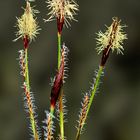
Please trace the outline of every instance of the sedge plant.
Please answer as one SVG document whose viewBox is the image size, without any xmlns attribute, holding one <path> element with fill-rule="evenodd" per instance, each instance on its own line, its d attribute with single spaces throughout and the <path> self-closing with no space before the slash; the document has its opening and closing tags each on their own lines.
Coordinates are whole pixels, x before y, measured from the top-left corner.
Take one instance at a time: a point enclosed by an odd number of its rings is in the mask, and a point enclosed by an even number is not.
<svg viewBox="0 0 140 140">
<path fill-rule="evenodd" d="M 29 117 L 30 123 L 31 135 L 34 140 L 39 140 L 40 138 L 39 129 L 37 124 L 37 120 L 36 107 L 34 103 L 34 96 L 32 92 L 31 91 L 30 87 L 29 72 L 28 59 L 28 55 L 29 43 L 35 38 L 38 33 L 38 32 L 40 29 L 37 22 L 35 17 L 35 13 L 38 13 L 38 11 L 33 9 L 30 4 L 30 1 L 28 0 L 26 2 L 26 6 L 24 10 L 24 14 L 19 18 L 17 18 L 17 22 L 16 26 L 18 29 L 17 34 L 16 32 L 17 38 L 13 41 L 15 41 L 21 38 L 23 41 L 23 43 L 24 49 L 20 50 L 19 53 L 19 62 L 21 70 L 21 74 L 23 77 L 23 86 L 24 92 L 25 108 Z"/>
<path fill-rule="evenodd" d="M 58 61 L 57 66 L 58 72 L 61 72 L 62 68 L 62 63 L 61 58 L 63 61 L 63 56 L 61 52 L 62 50 L 63 52 L 64 46 L 62 49 L 62 40 L 61 42 L 63 26 L 66 25 L 67 27 L 70 26 L 69 20 L 75 20 L 74 16 L 78 10 L 78 4 L 72 0 L 48 0 L 45 2 L 49 5 L 47 7 L 49 8 L 50 12 L 48 13 L 49 17 L 46 21 L 50 21 L 55 20 L 57 21 L 57 35 L 58 43 L 57 41 L 58 51 Z M 52 90 L 51 94 L 51 98 L 53 98 L 55 92 L 55 96 L 57 96 L 56 100 L 55 101 L 56 103 L 58 96 L 59 98 L 59 108 L 58 106 L 59 112 L 59 117 L 60 123 L 59 121 L 60 129 L 60 136 L 62 140 L 64 140 L 64 112 L 63 108 L 64 108 L 63 100 L 65 100 L 64 97 L 63 85 L 65 76 L 66 66 L 65 68 L 63 64 L 63 73 L 64 73 L 61 78 L 62 81 L 56 81 L 57 80 L 57 76 L 56 74 L 55 80 Z M 55 108 L 55 104 L 51 99 L 51 103 L 50 110 L 53 115 L 53 113 Z M 55 84 L 56 82 L 60 82 L 58 86 L 58 90 L 59 89 L 57 93 L 53 89 L 56 85 Z"/>
<path fill-rule="evenodd" d="M 76 140 L 79 140 L 80 138 L 81 133 L 85 124 L 85 122 L 89 113 L 93 100 L 95 95 L 98 90 L 100 82 L 101 76 L 103 75 L 103 71 L 105 67 L 105 65 L 109 57 L 110 52 L 112 51 L 112 52 L 116 51 L 118 55 L 119 53 L 123 54 L 123 51 L 124 49 L 122 45 L 123 45 L 123 41 L 128 38 L 127 37 L 126 35 L 123 31 L 123 27 L 126 27 L 120 24 L 121 22 L 122 21 L 117 18 L 118 17 L 114 17 L 113 20 L 112 24 L 108 27 L 107 26 L 107 31 L 106 29 L 105 33 L 104 33 L 100 31 L 97 34 L 98 37 L 96 38 L 97 42 L 97 46 L 99 46 L 96 48 L 98 54 L 102 53 L 101 62 L 100 62 L 98 70 L 95 72 L 95 76 L 94 81 L 92 85 L 91 90 L 90 89 L 89 93 L 86 93 L 83 98 L 82 105 L 79 116 L 78 125 L 76 126 L 77 128 Z"/>
<path fill-rule="evenodd" d="M 48 0 L 46 1 L 48 9 L 50 10 L 48 14 L 49 18 L 44 21 L 49 21 L 56 20 L 57 30 L 57 36 L 58 40 L 57 45 L 58 49 L 57 50 L 58 54 L 57 61 L 58 61 L 57 66 L 57 71 L 55 76 L 51 84 L 52 85 L 50 97 L 50 111 L 45 111 L 46 115 L 46 119 L 43 120 L 44 126 L 44 134 L 43 136 L 44 140 L 55 140 L 54 135 L 56 127 L 54 120 L 58 117 L 60 129 L 60 133 L 58 135 L 58 140 L 64 140 L 66 139 L 64 126 L 66 110 L 65 105 L 66 100 L 65 99 L 63 87 L 65 82 L 65 80 L 67 73 L 67 59 L 69 50 L 62 42 L 62 36 L 63 26 L 70 26 L 69 21 L 75 20 L 74 16 L 79 9 L 78 4 L 73 0 Z M 93 102 L 95 94 L 99 89 L 100 82 L 105 68 L 106 63 L 109 57 L 110 53 L 115 51 L 119 54 L 123 54 L 123 41 L 128 38 L 123 29 L 124 26 L 121 25 L 121 21 L 118 17 L 114 17 L 111 24 L 105 32 L 98 31 L 96 40 L 97 42 L 97 46 L 96 50 L 98 54 L 102 53 L 101 60 L 99 64 L 99 67 L 95 74 L 94 80 L 91 88 L 89 92 L 85 93 L 82 100 L 80 112 L 78 120 L 78 124 L 76 126 L 77 130 L 75 140 L 79 140 L 82 133 Z M 34 14 L 39 12 L 33 9 L 30 3 L 35 0 L 26 0 L 26 6 L 24 10 L 24 14 L 19 18 L 17 18 L 17 23 L 16 25 L 18 29 L 17 34 L 16 32 L 17 38 L 13 41 L 15 41 L 21 38 L 23 41 L 23 49 L 19 51 L 20 55 L 19 56 L 19 61 L 21 70 L 21 74 L 23 77 L 23 84 L 25 104 L 25 108 L 29 117 L 30 126 L 32 139 L 35 140 L 41 140 L 41 134 L 40 134 L 37 120 L 36 107 L 34 101 L 34 97 L 31 91 L 30 86 L 29 74 L 28 57 L 28 53 L 29 45 L 35 38 L 37 34 L 39 34 L 40 27 L 39 27 Z M 55 116 L 55 112 L 57 112 L 57 116 Z"/>
</svg>

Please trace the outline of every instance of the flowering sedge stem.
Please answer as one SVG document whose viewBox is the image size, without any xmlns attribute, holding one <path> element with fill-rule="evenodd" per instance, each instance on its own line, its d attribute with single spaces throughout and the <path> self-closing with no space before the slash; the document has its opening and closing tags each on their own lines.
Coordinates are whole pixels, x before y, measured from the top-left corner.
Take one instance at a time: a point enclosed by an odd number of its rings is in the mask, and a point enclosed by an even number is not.
<svg viewBox="0 0 140 140">
<path fill-rule="evenodd" d="M 92 91 L 91 92 L 91 96 L 89 102 L 88 108 L 87 110 L 87 114 L 86 117 L 88 115 L 90 108 L 94 98 L 96 92 L 100 83 L 100 80 L 103 70 L 104 67 L 100 66 L 98 71 L 97 76 L 95 83 L 95 85 Z"/>
<path fill-rule="evenodd" d="M 59 106 L 60 114 L 59 112 L 60 122 L 60 131 L 61 139 L 64 140 L 64 120 L 63 107 L 63 103 L 62 99 L 63 95 L 63 88 L 61 88 L 60 93 L 59 102 Z M 58 32 L 58 70 L 59 70 L 61 62 L 61 34 L 62 33 Z"/>
<path fill-rule="evenodd" d="M 86 113 L 85 118 L 82 123 L 82 126 L 78 128 L 76 136 L 76 140 L 79 140 L 80 139 L 80 135 L 83 127 L 88 115 L 90 108 L 94 98 L 96 92 L 100 83 L 100 80 L 103 70 L 104 67 L 102 66 L 100 66 L 98 71 L 97 74 L 96 79 L 94 84 L 94 88 L 92 89 L 90 98 Z"/>
<path fill-rule="evenodd" d="M 25 96 L 29 97 L 27 99 L 27 103 L 28 105 L 30 118 L 31 128 L 33 132 L 33 135 L 35 140 L 39 140 L 38 131 L 37 132 L 37 127 L 34 114 L 33 109 L 33 107 L 31 103 L 30 87 L 29 76 L 28 60 L 28 48 L 25 48 L 25 81 L 27 88 L 26 93 L 27 95 Z"/>
</svg>

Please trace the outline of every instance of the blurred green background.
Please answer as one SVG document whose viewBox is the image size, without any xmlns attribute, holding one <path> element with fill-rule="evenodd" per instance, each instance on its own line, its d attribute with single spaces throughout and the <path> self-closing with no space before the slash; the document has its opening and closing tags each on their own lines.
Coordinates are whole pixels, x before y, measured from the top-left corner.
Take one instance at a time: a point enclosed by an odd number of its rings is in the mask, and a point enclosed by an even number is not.
<svg viewBox="0 0 140 140">
<path fill-rule="evenodd" d="M 75 127 L 78 116 L 82 94 L 88 91 L 94 75 L 94 71 L 98 68 L 101 56 L 97 54 L 95 50 L 96 46 L 96 33 L 100 30 L 105 31 L 105 24 L 110 25 L 112 21 L 112 17 L 117 16 L 122 20 L 122 24 L 129 25 L 125 29 L 129 39 L 124 42 L 124 56 L 121 55 L 111 54 L 105 70 L 105 75 L 102 79 L 99 92 L 95 98 L 91 108 L 84 134 L 82 135 L 81 140 L 140 140 L 140 61 L 140 0 L 134 0 L 77 0 L 80 10 L 76 18 L 79 22 L 72 22 L 70 27 L 63 30 L 63 41 L 70 50 L 69 57 L 69 75 L 65 85 L 65 92 L 67 100 L 68 118 L 68 123 L 66 123 L 66 135 L 69 140 L 75 139 L 76 129 Z M 23 44 L 21 40 L 19 40 L 15 43 L 11 41 L 16 38 L 15 36 L 16 28 L 14 28 L 16 21 L 16 16 L 19 17 L 24 11 L 20 8 L 26 5 L 24 0 L 1 0 L 0 7 L 0 87 L 0 140 L 27 140 L 30 138 L 29 134 L 28 123 L 23 105 L 23 91 L 21 87 L 23 81 L 21 76 L 17 58 L 18 58 L 18 51 L 23 48 Z M 37 15 L 39 24 L 42 29 L 35 42 L 32 42 L 29 49 L 29 58 L 30 78 L 32 90 L 35 94 L 37 110 L 40 125 L 42 125 L 42 121 L 45 117 L 44 110 L 49 110 L 49 99 L 51 87 L 49 84 L 50 82 L 50 77 L 54 76 L 56 72 L 57 58 L 57 42 L 56 25 L 55 21 L 46 23 L 43 22 L 43 18 L 47 18 L 47 8 L 44 0 L 42 1 L 36 0 L 35 4 L 37 8 L 41 13 Z"/>
</svg>

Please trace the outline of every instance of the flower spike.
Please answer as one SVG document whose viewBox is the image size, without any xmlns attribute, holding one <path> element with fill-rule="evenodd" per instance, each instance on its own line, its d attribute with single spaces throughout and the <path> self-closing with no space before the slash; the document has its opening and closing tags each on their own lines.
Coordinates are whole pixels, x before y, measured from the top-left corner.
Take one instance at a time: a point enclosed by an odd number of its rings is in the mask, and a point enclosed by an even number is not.
<svg viewBox="0 0 140 140">
<path fill-rule="evenodd" d="M 19 18 L 17 18 L 17 24 L 16 26 L 18 30 L 16 34 L 17 38 L 13 41 L 16 41 L 21 38 L 25 40 L 25 39 L 28 40 L 33 41 L 31 40 L 35 39 L 36 35 L 40 33 L 38 32 L 40 29 L 37 22 L 35 17 L 35 13 L 39 13 L 39 11 L 38 10 L 34 10 L 30 5 L 30 4 L 29 0 L 27 0 L 26 3 L 26 8 L 24 10 L 24 14 Z"/>
<path fill-rule="evenodd" d="M 119 20 L 116 16 L 115 18 L 114 16 L 113 21 L 110 27 L 107 27 L 107 31 L 104 33 L 101 32 L 101 31 L 97 34 L 98 36 L 96 40 L 97 40 L 97 46 L 98 44 L 97 51 L 99 53 L 100 53 L 106 48 L 108 47 L 106 46 L 110 46 L 110 48 L 113 52 L 116 48 L 117 53 L 120 54 L 118 53 L 123 53 L 122 51 L 124 50 L 122 44 L 123 46 L 123 42 L 126 38 L 127 40 L 127 36 L 123 31 L 123 27 L 127 27 L 125 26 L 120 25 L 121 20 Z"/>
<path fill-rule="evenodd" d="M 100 31 L 97 35 L 98 35 L 97 40 L 96 38 L 98 47 L 96 48 L 99 55 L 102 51 L 103 53 L 102 59 L 101 66 L 104 66 L 108 57 L 109 57 L 109 53 L 112 49 L 112 53 L 115 49 L 117 52 L 117 54 L 123 54 L 123 51 L 124 49 L 122 45 L 123 45 L 123 41 L 128 38 L 127 37 L 127 36 L 123 31 L 123 27 L 127 27 L 125 26 L 120 25 L 121 21 L 122 20 L 119 20 L 116 16 L 115 18 L 114 16 L 113 21 L 110 27 L 107 27 L 107 31 L 104 33 Z"/>
<path fill-rule="evenodd" d="M 78 7 L 79 7 L 77 3 L 73 0 L 48 0 L 45 2 L 49 5 L 47 7 L 49 8 L 50 12 L 47 14 L 50 16 L 49 19 L 45 20 L 46 21 L 51 21 L 57 19 L 58 28 L 61 33 L 64 22 L 67 27 L 71 25 L 70 24 L 68 20 L 73 21 L 71 20 L 75 20 L 74 15 L 76 15 L 76 11 L 78 11 Z"/>
</svg>

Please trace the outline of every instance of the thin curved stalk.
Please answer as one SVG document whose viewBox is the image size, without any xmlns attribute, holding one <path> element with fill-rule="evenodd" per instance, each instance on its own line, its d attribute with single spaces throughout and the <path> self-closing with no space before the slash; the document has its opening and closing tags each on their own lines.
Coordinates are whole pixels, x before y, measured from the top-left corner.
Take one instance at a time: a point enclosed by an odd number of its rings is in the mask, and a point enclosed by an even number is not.
<svg viewBox="0 0 140 140">
<path fill-rule="evenodd" d="M 62 102 L 63 98 L 62 100 L 63 94 L 63 86 L 60 92 L 59 103 L 59 107 L 60 113 L 59 114 L 60 122 L 59 126 L 60 124 L 60 135 L 62 140 L 64 140 L 64 120 L 63 105 L 63 100 Z M 61 62 L 61 35 L 58 31 L 58 70 L 59 70 Z"/>
<path fill-rule="evenodd" d="M 27 101 L 27 105 L 29 110 L 30 121 L 31 127 L 33 134 L 33 136 L 35 140 L 39 140 L 39 137 L 37 127 L 37 123 L 35 119 L 34 108 L 32 102 L 32 98 L 30 94 L 30 86 L 29 75 L 28 60 L 28 50 L 26 47 L 25 52 L 25 92 Z"/>
<path fill-rule="evenodd" d="M 60 68 L 61 60 L 61 34 L 58 32 L 57 36 L 58 40 L 58 70 Z"/>
<path fill-rule="evenodd" d="M 100 79 L 103 71 L 103 67 L 101 66 L 100 66 L 98 71 L 96 77 L 94 85 L 94 87 L 91 92 L 91 95 L 88 102 L 88 105 L 85 106 L 86 109 L 82 110 L 87 112 L 81 112 L 84 114 L 79 122 L 79 124 L 77 130 L 76 139 L 74 140 L 79 140 L 80 138 L 81 133 L 84 126 L 86 120 L 91 107 L 95 94 L 97 91 L 98 87 L 100 83 Z"/>
</svg>

